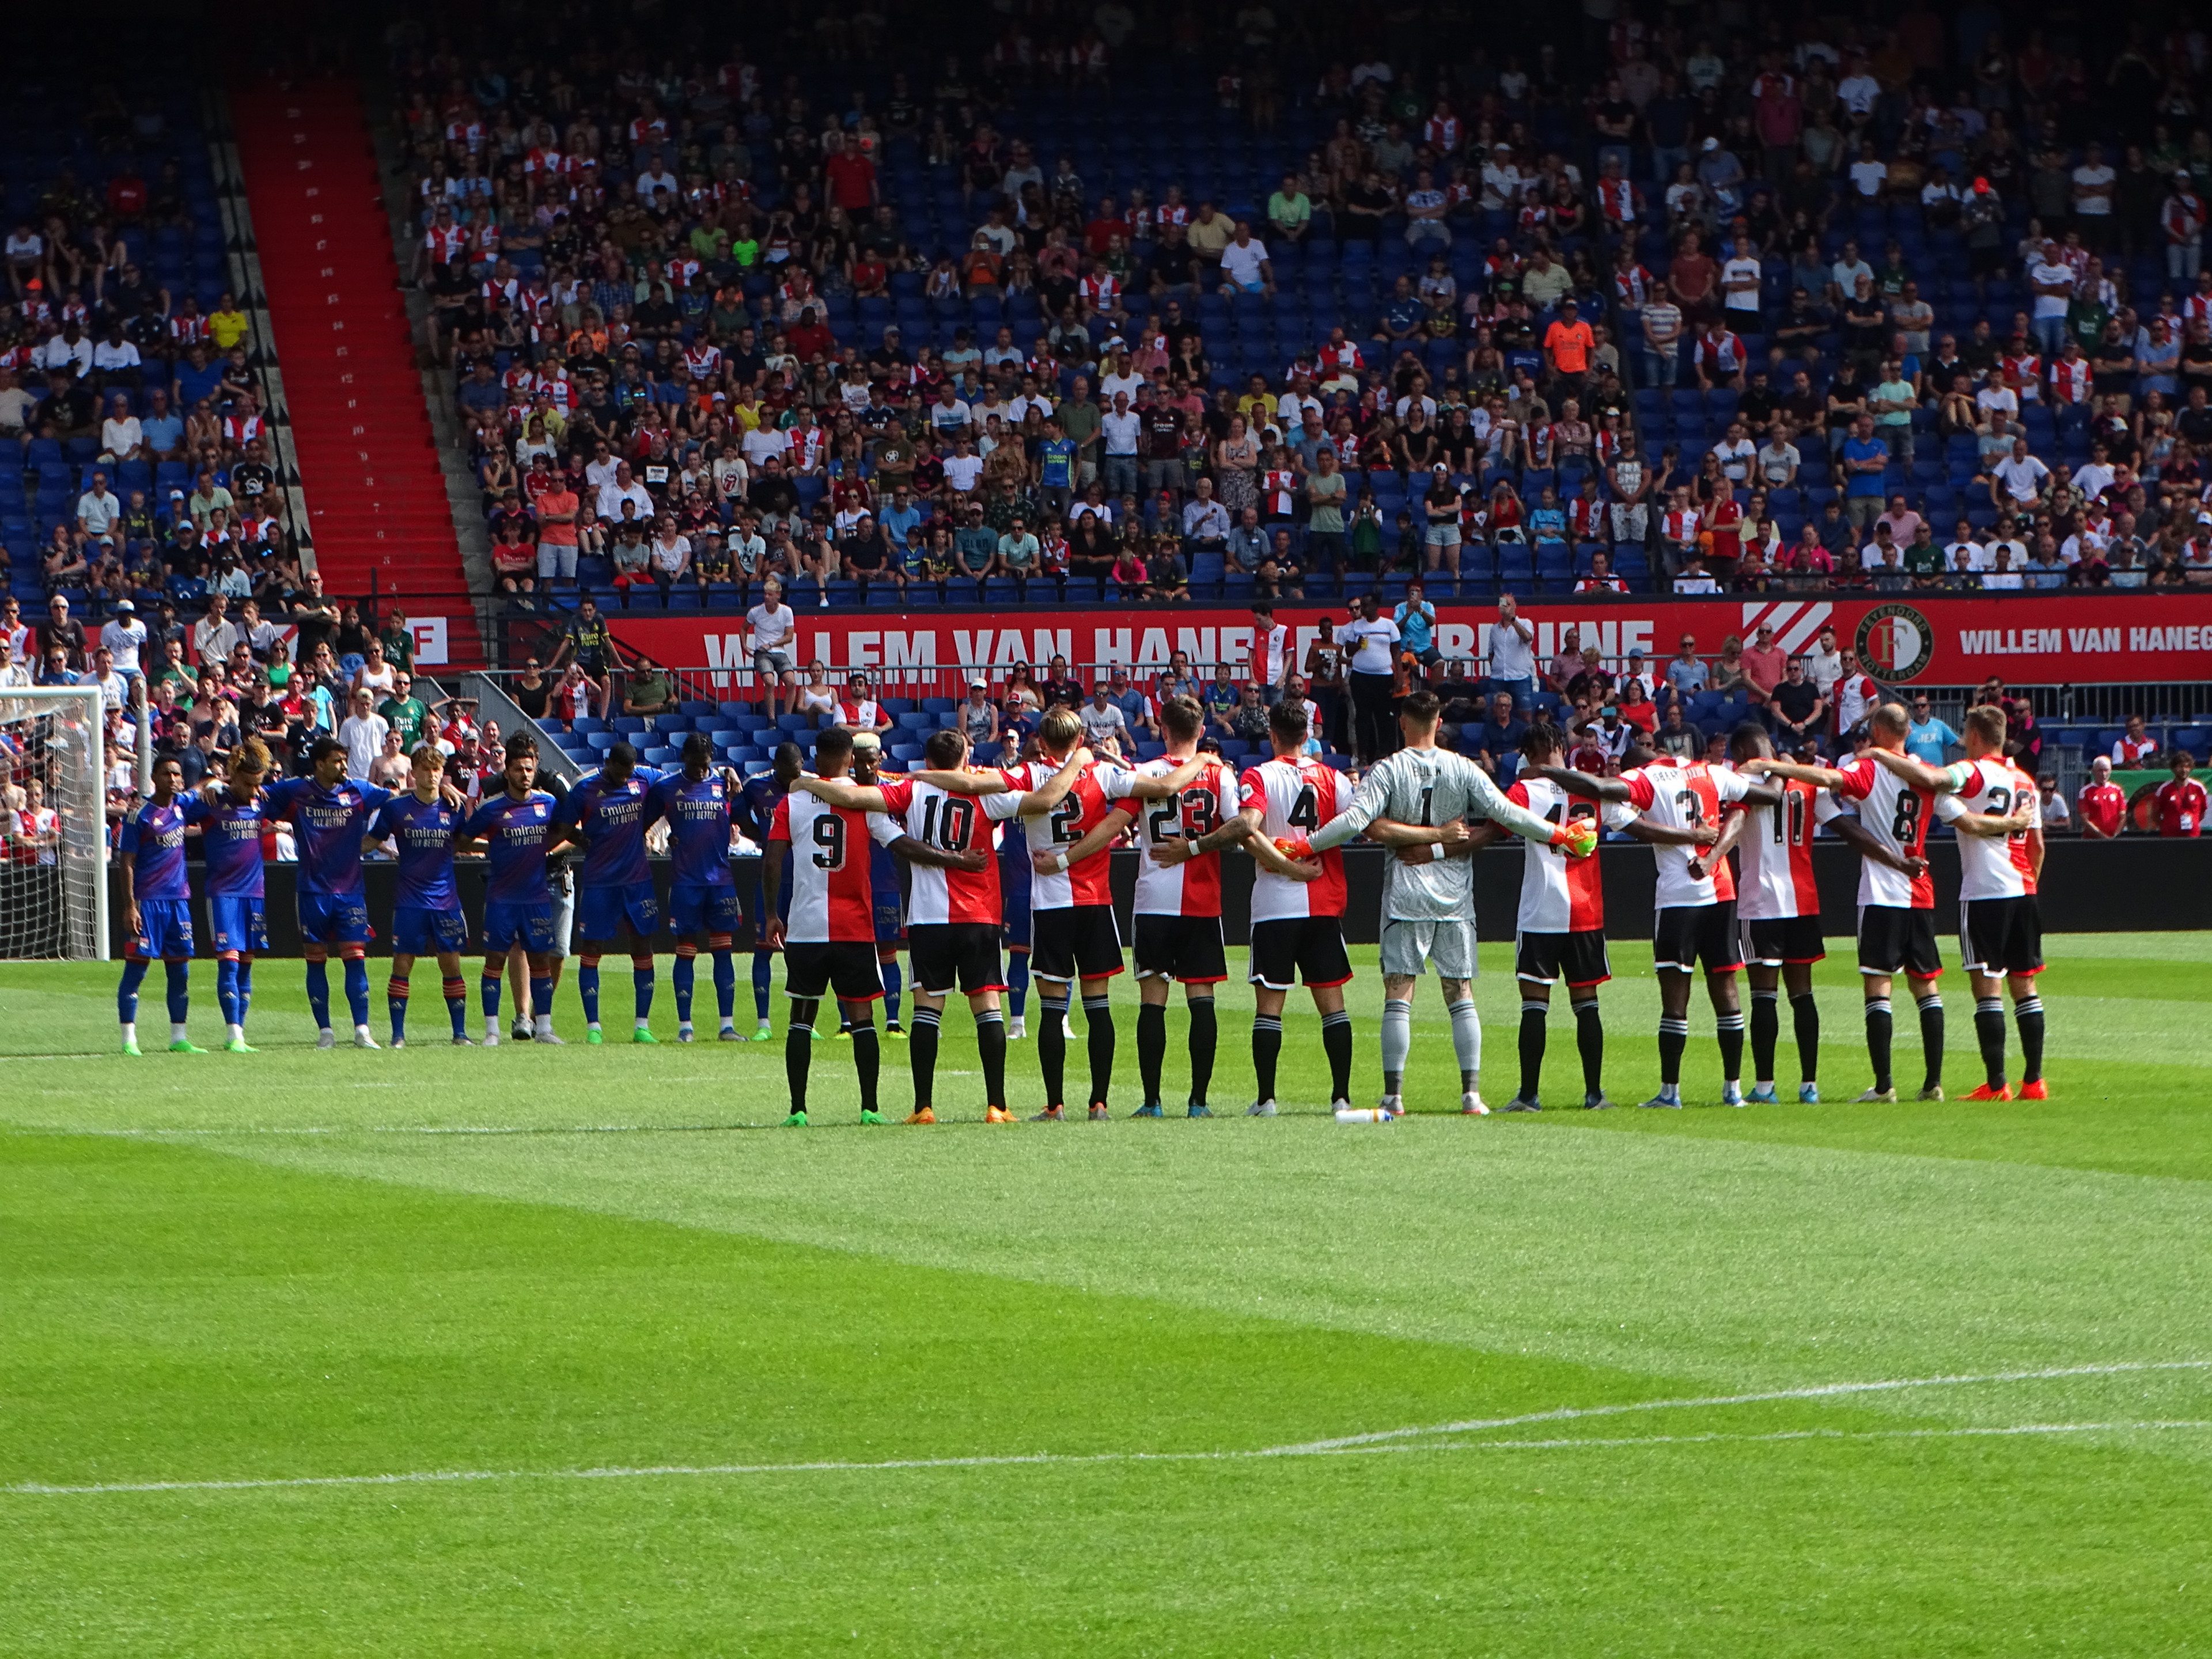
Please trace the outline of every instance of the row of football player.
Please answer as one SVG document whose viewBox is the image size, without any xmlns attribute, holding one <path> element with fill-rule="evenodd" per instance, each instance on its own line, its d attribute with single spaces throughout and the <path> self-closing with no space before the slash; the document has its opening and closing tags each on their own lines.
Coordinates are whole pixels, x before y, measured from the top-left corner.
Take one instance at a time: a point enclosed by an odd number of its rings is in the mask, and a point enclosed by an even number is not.
<svg viewBox="0 0 2212 1659">
<path fill-rule="evenodd" d="M 1932 894 L 1921 848 L 1931 809 L 1970 831 L 1962 927 L 1986 1060 L 1996 981 L 2011 978 L 2033 1089 L 2040 1091 L 2033 805 L 1983 732 L 1959 767 L 1920 769 L 1902 753 L 1903 711 L 1882 714 L 1869 754 L 1840 772 L 1772 764 L 1756 731 L 1738 734 L 1739 769 L 1645 764 L 1612 781 L 1563 770 L 1549 727 L 1530 733 L 1527 778 L 1503 797 L 1480 771 L 1434 746 L 1435 710 L 1418 696 L 1406 713 L 1407 758 L 1378 767 L 1340 812 L 1338 775 L 1302 759 L 1298 708 L 1278 714 L 1274 759 L 1242 775 L 1195 751 L 1196 709 L 1174 711 L 1169 756 L 1131 772 L 1088 757 L 1072 719 L 1039 732 L 1043 759 L 1011 772 L 967 770 L 958 735 L 939 733 L 935 769 L 898 779 L 853 774 L 849 738 L 827 736 L 820 778 L 795 778 L 795 754 L 779 769 L 797 795 L 766 803 L 767 839 L 801 849 L 782 893 L 783 860 L 767 860 L 766 941 L 784 947 L 794 1018 L 786 1052 L 799 1120 L 817 1003 L 834 989 L 856 1035 L 865 1110 L 875 1115 L 872 1002 L 881 993 L 867 843 L 886 846 L 914 867 L 909 938 L 917 994 L 916 1117 L 930 1116 L 936 1024 L 946 996 L 966 993 L 980 1024 L 991 1116 L 1004 1117 L 1001 931 L 1030 945 L 1048 1014 L 1040 1035 L 1049 1117 L 1061 1113 L 1066 1003 L 1079 984 L 1089 1016 L 1092 1115 L 1104 1115 L 1115 1045 L 1105 981 L 1122 968 L 1104 855 L 1126 828 L 1143 843 L 1136 915 L 1144 1112 L 1156 1114 L 1169 986 L 1182 980 L 1193 1012 L 1194 1109 L 1203 1112 L 1212 1049 L 1212 988 L 1224 978 L 1217 854 L 1241 841 L 1257 859 L 1250 977 L 1259 988 L 1254 1112 L 1271 1111 L 1283 1000 L 1302 979 L 1320 1010 L 1336 1103 L 1348 1109 L 1350 1048 L 1340 844 L 1361 830 L 1398 850 L 1383 902 L 1385 1112 L 1397 1109 L 1413 981 L 1433 963 L 1443 981 L 1463 1073 L 1462 1109 L 1479 1112 L 1480 1028 L 1472 1003 L 1472 849 L 1507 830 L 1559 850 L 1528 860 L 1520 920 L 1523 1077 L 1513 1106 L 1533 1109 L 1551 985 L 1567 979 L 1584 1062 L 1585 1103 L 1604 1104 L 1595 989 L 1607 977 L 1601 890 L 1584 853 L 1595 811 L 1659 850 L 1662 1088 L 1649 1104 L 1676 1104 L 1690 986 L 1703 965 L 1719 1018 L 1728 1100 L 1738 1100 L 1744 1024 L 1734 981 L 1750 946 L 1756 1098 L 1771 1097 L 1778 994 L 1791 994 L 1808 1098 L 1818 1039 L 1808 972 L 1821 953 L 1808 851 L 1814 827 L 1832 818 L 1863 854 L 1861 951 L 1876 1097 L 1893 1092 L 1887 1066 L 1890 978 L 1901 969 L 1913 986 L 1939 1091 L 1941 1016 Z M 676 967 L 680 1004 L 699 947 L 714 955 L 728 1035 L 731 945 L 742 917 L 725 854 L 738 786 L 700 744 L 680 774 L 648 781 L 622 755 L 563 802 L 534 789 L 534 755 L 525 739 L 510 754 L 506 790 L 465 820 L 427 763 L 410 796 L 346 782 L 337 757 L 319 757 L 317 776 L 261 790 L 251 757 L 227 788 L 180 803 L 170 779 L 125 833 L 129 852 L 173 843 L 173 874 L 139 856 L 125 1024 L 149 958 L 190 953 L 180 860 L 184 824 L 204 824 L 228 1039 L 241 1048 L 252 952 L 259 946 L 258 863 L 223 851 L 258 838 L 260 811 L 289 812 L 301 833 L 301 917 L 322 1042 L 331 1042 L 322 960 L 334 944 L 345 961 L 357 1043 L 370 1044 L 359 830 L 397 841 L 402 872 L 391 1002 L 402 1042 L 408 969 L 416 954 L 438 954 L 457 1040 L 467 1041 L 452 849 L 481 836 L 493 865 L 483 989 L 489 1039 L 496 1041 L 500 971 L 515 944 L 529 949 L 540 1039 L 550 1040 L 552 907 L 544 858 L 565 837 L 586 847 L 579 892 L 582 996 L 597 1039 L 598 957 L 629 935 L 644 1041 L 659 914 L 643 860 L 644 828 L 667 816 L 678 861 L 670 921 L 687 939 Z M 1002 818 L 1022 818 L 1034 886 L 1024 906 L 988 850 Z M 1741 843 L 1747 895 L 1740 930 L 1728 845 Z M 2002 1089 L 2003 1021 L 1997 1007 L 1991 1083 Z M 1838 817 L 1839 799 L 1861 805 L 1856 823 Z"/>
</svg>

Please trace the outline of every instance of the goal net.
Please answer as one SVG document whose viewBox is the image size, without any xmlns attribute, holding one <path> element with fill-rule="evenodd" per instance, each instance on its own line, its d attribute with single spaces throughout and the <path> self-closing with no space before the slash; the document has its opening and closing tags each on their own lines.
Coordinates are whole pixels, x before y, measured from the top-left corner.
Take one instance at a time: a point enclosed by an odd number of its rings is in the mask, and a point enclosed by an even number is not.
<svg viewBox="0 0 2212 1659">
<path fill-rule="evenodd" d="M 108 860 L 105 714 L 99 687 L 87 686 L 0 689 L 0 959 L 105 959 L 108 957 L 106 872 Z"/>
</svg>

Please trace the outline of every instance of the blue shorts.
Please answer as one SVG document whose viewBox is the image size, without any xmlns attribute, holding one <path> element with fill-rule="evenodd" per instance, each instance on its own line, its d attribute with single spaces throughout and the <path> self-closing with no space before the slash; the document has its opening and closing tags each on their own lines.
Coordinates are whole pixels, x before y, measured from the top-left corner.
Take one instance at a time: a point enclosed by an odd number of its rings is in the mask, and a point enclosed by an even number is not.
<svg viewBox="0 0 2212 1659">
<path fill-rule="evenodd" d="M 265 952 L 270 949 L 263 898 L 213 896 L 210 901 L 214 950 L 219 954 L 233 951 L 246 954 Z"/>
<path fill-rule="evenodd" d="M 1018 860 L 1001 855 L 1000 882 L 1002 891 L 1002 933 L 1009 948 L 1029 950 L 1032 941 L 1032 927 L 1030 849 L 1025 836 L 1018 842 Z"/>
<path fill-rule="evenodd" d="M 658 930 L 661 911 L 653 884 L 650 879 L 637 883 L 591 886 L 580 889 L 576 896 L 577 938 L 588 942 L 616 941 L 627 922 L 628 930 L 637 940 L 649 940 Z"/>
<path fill-rule="evenodd" d="M 669 902 L 669 924 L 672 931 L 679 936 L 697 933 L 734 933 L 743 922 L 741 902 L 734 885 L 726 887 L 681 883 L 672 887 Z"/>
<path fill-rule="evenodd" d="M 458 907 L 450 910 L 434 910 L 421 907 L 400 906 L 393 912 L 393 953 L 412 956 L 432 956 L 461 951 L 466 945 L 466 917 Z"/>
<path fill-rule="evenodd" d="M 552 951 L 555 935 L 555 908 L 550 902 L 494 902 L 487 903 L 484 921 L 484 941 L 487 952 L 501 952 L 520 943 L 529 953 L 544 954 Z"/>
<path fill-rule="evenodd" d="M 303 941 L 326 945 L 368 943 L 371 936 L 365 901 L 362 896 L 341 896 L 301 892 L 296 897 L 298 922 Z"/>
<path fill-rule="evenodd" d="M 131 943 L 125 954 L 130 959 L 189 958 L 194 954 L 194 935 L 189 900 L 140 900 L 141 932 Z"/>
</svg>

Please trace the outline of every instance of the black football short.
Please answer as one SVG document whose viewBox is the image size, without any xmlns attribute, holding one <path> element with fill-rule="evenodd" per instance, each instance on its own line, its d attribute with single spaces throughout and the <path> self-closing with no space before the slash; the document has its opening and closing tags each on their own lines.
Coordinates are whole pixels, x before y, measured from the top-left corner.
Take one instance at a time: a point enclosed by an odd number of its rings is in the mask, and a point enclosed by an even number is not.
<svg viewBox="0 0 2212 1659">
<path fill-rule="evenodd" d="M 1859 968 L 1863 975 L 1881 975 L 1903 972 L 1914 978 L 1933 979 L 1942 972 L 1932 909 L 1867 905 L 1858 912 Z"/>
<path fill-rule="evenodd" d="M 1274 990 L 1286 990 L 1299 981 L 1310 989 L 1346 984 L 1353 975 L 1338 916 L 1331 915 L 1264 921 L 1251 925 L 1248 981 Z"/>
<path fill-rule="evenodd" d="M 937 996 L 949 995 L 957 989 L 966 995 L 1006 988 L 1000 958 L 999 926 L 988 923 L 951 923 L 947 924 L 909 924 L 908 936 L 913 981 L 916 990 Z"/>
<path fill-rule="evenodd" d="M 837 1000 L 853 1002 L 869 1001 L 883 997 L 884 989 L 875 945 L 863 942 L 794 942 L 786 939 L 785 950 L 787 996 L 796 1000 L 819 1000 L 834 989 Z"/>
<path fill-rule="evenodd" d="M 1214 983 L 1229 978 L 1219 916 L 1190 916 L 1139 913 L 1134 916 L 1134 959 L 1137 975 L 1191 983 Z"/>
<path fill-rule="evenodd" d="M 1605 935 L 1601 928 L 1565 932 L 1523 932 L 1516 938 L 1516 976 L 1522 980 L 1551 986 L 1564 977 L 1571 988 L 1585 988 L 1601 984 L 1611 978 Z"/>
<path fill-rule="evenodd" d="M 1124 971 L 1122 947 L 1114 908 L 1109 903 L 1035 909 L 1032 913 L 1031 974 L 1034 978 L 1060 982 L 1109 976 Z"/>
<path fill-rule="evenodd" d="M 1656 912 L 1654 938 L 1654 966 L 1690 973 L 1700 962 L 1708 972 L 1735 970 L 1741 966 L 1742 956 L 1738 932 L 1736 900 L 1732 899 L 1706 905 L 1667 907 Z"/>
<path fill-rule="evenodd" d="M 1818 916 L 1746 919 L 1741 923 L 1743 956 L 1747 962 L 1765 967 L 1809 964 L 1825 959 L 1825 944 Z"/>
<path fill-rule="evenodd" d="M 1990 977 L 2040 973 L 2044 966 L 2039 903 L 2035 895 L 2021 896 L 1960 901 L 1960 941 L 1965 970 Z"/>
</svg>

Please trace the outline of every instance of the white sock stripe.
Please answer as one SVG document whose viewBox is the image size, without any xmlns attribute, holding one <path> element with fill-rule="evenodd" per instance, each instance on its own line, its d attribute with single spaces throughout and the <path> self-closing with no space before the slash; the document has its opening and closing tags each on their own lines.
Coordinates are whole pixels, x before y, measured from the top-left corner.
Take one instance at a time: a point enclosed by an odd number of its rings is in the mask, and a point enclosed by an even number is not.
<svg viewBox="0 0 2212 1659">
<path fill-rule="evenodd" d="M 1663 1018 L 1660 1020 L 1658 1029 L 1662 1035 L 1686 1035 L 1689 1028 L 1686 1019 L 1671 1019 Z"/>
<path fill-rule="evenodd" d="M 1754 989 L 1752 993 L 1753 1001 L 1779 1002 L 1779 992 L 1775 990 L 1761 990 Z"/>
<path fill-rule="evenodd" d="M 1717 1030 L 1726 1031 L 1733 1030 L 1741 1031 L 1746 1028 L 1746 1017 L 1741 1012 L 1729 1015 L 1723 1015 L 1717 1018 Z"/>
<path fill-rule="evenodd" d="M 1386 1018 L 1394 1015 L 1410 1015 L 1413 1005 L 1410 1000 L 1387 998 L 1382 1007 Z"/>
<path fill-rule="evenodd" d="M 1866 1012 L 1869 1015 L 1878 1012 L 1889 1015 L 1893 1011 L 1891 1000 L 1887 998 L 1868 1000 L 1864 1006 Z"/>
<path fill-rule="evenodd" d="M 1547 1015 L 1549 1011 L 1549 1003 L 1545 1001 L 1524 1000 L 1521 1006 L 1522 1011 L 1524 1015 L 1534 1012 L 1541 1015 Z"/>
<path fill-rule="evenodd" d="M 926 1026 L 935 1027 L 941 1024 L 941 1015 L 939 1011 L 927 1009 L 915 1010 L 912 1017 L 913 1024 L 917 1027 Z"/>
<path fill-rule="evenodd" d="M 1336 1025 L 1347 1025 L 1351 1024 L 1352 1017 L 1348 1011 L 1340 1011 L 1324 1015 L 1321 1022 L 1322 1027 L 1325 1030 Z"/>
<path fill-rule="evenodd" d="M 1255 1031 L 1261 1030 L 1272 1030 L 1279 1032 L 1283 1028 L 1280 1018 L 1263 1016 L 1255 1016 L 1253 1024 L 1253 1028 Z"/>
<path fill-rule="evenodd" d="M 2042 1014 L 2045 1011 L 2039 997 L 2032 997 L 2016 1004 L 2014 1011 L 2016 1016 L 2025 1015 L 2029 1013 Z"/>
<path fill-rule="evenodd" d="M 1102 996 L 1083 998 L 1082 1006 L 1087 1012 L 1104 1011 L 1110 1008 L 1110 998 Z"/>
<path fill-rule="evenodd" d="M 1978 1014 L 1995 1012 L 2001 1015 L 2004 1007 L 2002 998 L 1980 998 L 1976 1000 L 1976 1011 Z"/>
<path fill-rule="evenodd" d="M 1004 1016 L 1000 1011 L 994 1009 L 988 1009 L 975 1012 L 975 1022 L 980 1026 L 993 1024 L 1004 1024 Z"/>
<path fill-rule="evenodd" d="M 1916 1000 L 1916 1006 L 1923 1013 L 1933 1011 L 1941 1011 L 1944 1006 L 1940 994 L 1932 994 L 1927 996 Z"/>
</svg>

